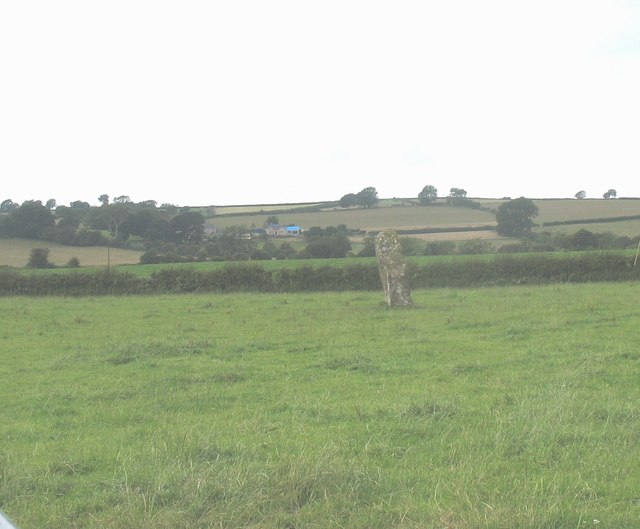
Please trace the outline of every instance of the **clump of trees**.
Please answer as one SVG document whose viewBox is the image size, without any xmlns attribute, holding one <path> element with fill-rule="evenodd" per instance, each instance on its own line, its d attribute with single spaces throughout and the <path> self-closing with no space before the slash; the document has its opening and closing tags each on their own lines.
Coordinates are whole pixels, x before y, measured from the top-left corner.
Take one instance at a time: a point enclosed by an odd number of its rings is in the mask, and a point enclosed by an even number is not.
<svg viewBox="0 0 640 529">
<path fill-rule="evenodd" d="M 378 193 L 375 187 L 367 187 L 356 193 L 349 193 L 340 198 L 338 203 L 340 207 L 347 208 L 356 206 L 360 207 L 369 208 L 377 205 L 379 200 Z"/>
<path fill-rule="evenodd" d="M 344 225 L 340 225 L 336 227 L 332 226 L 326 228 L 312 227 L 304 232 L 307 241 L 306 246 L 299 256 L 302 258 L 344 258 L 351 252 L 352 246 L 350 241 L 348 228 Z"/>
<path fill-rule="evenodd" d="M 180 209 L 165 205 L 159 209 L 154 201 L 148 201 L 133 203 L 125 196 L 118 197 L 110 204 L 106 195 L 101 195 L 102 206 L 92 207 L 86 203 L 77 201 L 68 206 L 56 206 L 52 199 L 45 206 L 40 200 L 30 200 L 18 205 L 10 201 L 2 202 L 4 215 L 0 216 L 0 236 L 53 241 L 61 244 L 78 246 L 111 245 L 121 245 L 132 237 L 147 240 L 178 243 L 201 243 L 204 235 L 204 217 L 199 213 L 186 208 Z"/>
<path fill-rule="evenodd" d="M 452 187 L 446 199 L 446 204 L 451 206 L 460 207 L 466 207 L 474 209 L 480 209 L 482 204 L 467 197 L 467 191 L 462 188 Z M 419 193 L 417 197 L 418 201 L 422 205 L 432 205 L 436 203 L 438 197 L 437 195 L 438 191 L 436 187 L 432 185 L 426 185 Z"/>
</svg>

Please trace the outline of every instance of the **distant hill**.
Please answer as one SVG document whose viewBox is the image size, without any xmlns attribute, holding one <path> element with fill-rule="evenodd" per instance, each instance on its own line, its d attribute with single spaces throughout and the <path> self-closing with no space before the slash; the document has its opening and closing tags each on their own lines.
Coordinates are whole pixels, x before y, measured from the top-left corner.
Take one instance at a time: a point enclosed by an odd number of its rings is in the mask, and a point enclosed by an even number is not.
<svg viewBox="0 0 640 529">
<path fill-rule="evenodd" d="M 381 199 L 377 207 L 346 209 L 333 205 L 325 207 L 322 203 L 313 203 L 317 207 L 317 211 L 301 211 L 300 207 L 312 204 L 292 204 L 220 207 L 209 208 L 214 210 L 215 214 L 207 215 L 207 223 L 222 228 L 232 225 L 261 226 L 275 210 L 281 223 L 299 224 L 307 228 L 313 226 L 325 227 L 345 224 L 350 228 L 366 230 L 377 230 L 387 228 L 406 229 L 426 227 L 464 227 L 484 225 L 495 225 L 495 218 L 491 210 L 496 209 L 505 199 L 478 198 L 473 199 L 481 204 L 483 210 L 447 206 L 444 199 L 438 199 L 435 204 L 427 206 L 419 206 L 416 199 L 394 199 Z M 605 200 L 601 199 L 534 199 L 540 213 L 535 219 L 536 224 L 595 219 L 593 220 L 640 215 L 640 200 L 634 199 Z"/>
<path fill-rule="evenodd" d="M 290 204 L 270 204 L 193 207 L 205 216 L 207 233 L 235 225 L 262 227 L 269 216 L 277 216 L 280 223 L 300 225 L 303 229 L 343 225 L 353 230 L 360 230 L 361 234 L 393 228 L 402 233 L 427 240 L 458 240 L 474 238 L 493 240 L 499 244 L 510 240 L 499 237 L 494 230 L 496 222 L 493 212 L 505 199 L 483 198 L 471 198 L 480 204 L 481 210 L 447 205 L 445 199 L 438 199 L 433 205 L 421 206 L 415 198 L 381 199 L 376 207 L 342 209 L 334 202 L 317 202 Z M 615 199 L 533 199 L 539 209 L 534 231 L 543 231 L 572 233 L 581 229 L 597 232 L 609 231 L 617 235 L 640 236 L 640 199 Z M 107 264 L 107 249 L 103 247 L 73 247 L 58 245 L 50 242 L 19 239 L 0 239 L 0 265 L 22 267 L 27 263 L 31 248 L 50 248 L 49 260 L 56 265 L 63 266 L 73 257 L 78 257 L 81 266 L 102 266 Z M 142 252 L 111 248 L 109 258 L 112 265 L 138 263 Z"/>
</svg>

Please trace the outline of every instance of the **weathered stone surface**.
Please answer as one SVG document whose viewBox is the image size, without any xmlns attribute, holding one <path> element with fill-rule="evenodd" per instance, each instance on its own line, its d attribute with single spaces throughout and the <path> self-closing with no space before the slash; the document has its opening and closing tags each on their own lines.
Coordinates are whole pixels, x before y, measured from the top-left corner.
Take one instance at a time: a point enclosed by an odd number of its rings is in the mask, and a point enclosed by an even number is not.
<svg viewBox="0 0 640 529">
<path fill-rule="evenodd" d="M 390 306 L 409 306 L 413 304 L 411 299 L 409 282 L 407 272 L 407 264 L 401 250 L 401 245 L 397 233 L 393 230 L 386 230 L 375 236 L 375 247 L 380 277 L 384 291 L 386 303 Z"/>
</svg>

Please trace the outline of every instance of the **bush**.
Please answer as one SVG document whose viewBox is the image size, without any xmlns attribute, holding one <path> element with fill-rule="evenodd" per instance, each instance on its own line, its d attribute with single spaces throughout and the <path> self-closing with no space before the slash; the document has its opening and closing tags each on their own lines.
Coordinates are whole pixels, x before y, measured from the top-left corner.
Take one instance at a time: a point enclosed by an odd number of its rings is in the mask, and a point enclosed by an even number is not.
<svg viewBox="0 0 640 529">
<path fill-rule="evenodd" d="M 351 244 L 346 234 L 342 233 L 337 233 L 333 235 L 327 235 L 312 237 L 308 243 L 303 253 L 306 257 L 313 258 L 344 258 L 351 249 Z"/>
<path fill-rule="evenodd" d="M 48 258 L 49 254 L 49 248 L 32 248 L 29 259 L 26 267 L 33 268 L 44 269 L 48 268 L 52 268 L 55 266 L 51 263 L 50 263 Z"/>
<path fill-rule="evenodd" d="M 493 247 L 490 242 L 478 238 L 478 239 L 465 240 L 458 243 L 458 252 L 461 254 L 482 254 L 489 253 L 493 251 Z"/>
<path fill-rule="evenodd" d="M 454 241 L 442 240 L 444 241 L 434 241 L 428 242 L 425 246 L 423 253 L 425 255 L 446 255 L 453 254 L 456 246 Z"/>
</svg>

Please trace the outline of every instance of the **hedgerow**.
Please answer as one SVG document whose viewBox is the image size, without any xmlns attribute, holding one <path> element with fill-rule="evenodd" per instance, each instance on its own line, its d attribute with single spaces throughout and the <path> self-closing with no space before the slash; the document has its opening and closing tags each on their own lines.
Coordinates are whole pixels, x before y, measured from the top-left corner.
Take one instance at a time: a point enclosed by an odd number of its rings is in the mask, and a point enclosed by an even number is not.
<svg viewBox="0 0 640 529">
<path fill-rule="evenodd" d="M 330 265 L 314 266 L 306 264 L 298 267 L 267 269 L 259 264 L 231 263 L 221 268 L 206 270 L 191 268 L 162 268 L 147 277 L 111 270 L 88 272 L 30 274 L 12 269 L 0 269 L 0 296 L 22 295 L 41 296 L 55 295 L 70 296 L 128 295 L 168 293 L 300 292 L 377 290 L 381 288 L 377 264 L 373 263 L 335 266 Z M 521 255 L 501 254 L 491 258 L 484 257 L 436 261 L 421 265 L 409 264 L 410 284 L 413 289 L 449 287 L 468 287 L 517 284 L 541 284 L 571 282 L 630 281 L 639 280 L 640 268 L 633 266 L 633 260 L 619 252 L 577 254 L 565 255 L 525 254 Z"/>
</svg>

